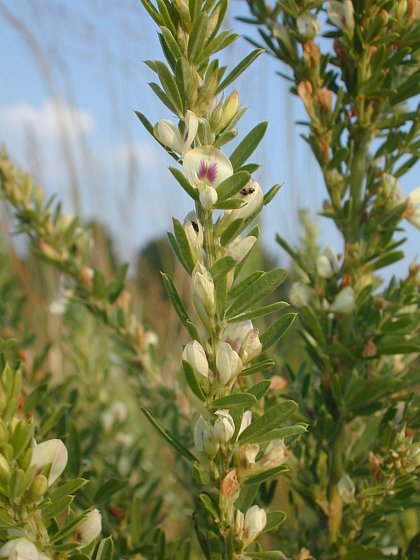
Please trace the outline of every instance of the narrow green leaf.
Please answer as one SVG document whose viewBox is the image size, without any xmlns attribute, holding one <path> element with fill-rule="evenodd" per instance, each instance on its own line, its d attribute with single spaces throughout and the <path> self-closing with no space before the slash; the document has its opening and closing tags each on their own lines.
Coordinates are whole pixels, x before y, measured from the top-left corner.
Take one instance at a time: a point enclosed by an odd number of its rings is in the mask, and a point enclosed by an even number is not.
<svg viewBox="0 0 420 560">
<path fill-rule="evenodd" d="M 281 511 L 276 511 L 278 512 L 269 512 L 267 515 L 267 522 L 265 527 L 263 531 L 265 533 L 271 532 L 272 531 L 283 523 L 287 517 L 285 512 Z"/>
<path fill-rule="evenodd" d="M 217 201 L 213 208 L 216 209 L 228 210 L 232 210 L 240 208 L 243 204 L 242 200 L 238 198 L 234 199 L 230 199 L 222 201 Z"/>
<path fill-rule="evenodd" d="M 110 536 L 101 540 L 96 550 L 93 560 L 112 560 L 113 556 L 113 546 L 114 548 L 112 536 Z"/>
<path fill-rule="evenodd" d="M 212 407 L 217 409 L 226 408 L 231 409 L 229 408 L 241 407 L 241 408 L 253 406 L 257 401 L 256 397 L 252 394 L 248 393 L 236 393 L 228 396 L 218 398 L 212 402 Z"/>
<path fill-rule="evenodd" d="M 57 501 L 62 497 L 73 494 L 80 488 L 84 486 L 88 481 L 88 480 L 81 478 L 77 478 L 66 482 L 58 488 L 53 491 L 49 493 L 49 499 L 53 502 Z"/>
<path fill-rule="evenodd" d="M 182 53 L 178 45 L 169 29 L 167 27 L 161 26 L 160 29 L 161 29 L 162 35 L 168 47 L 176 60 L 180 59 L 182 57 Z"/>
<path fill-rule="evenodd" d="M 157 73 L 163 89 L 169 99 L 175 108 L 177 113 L 180 118 L 183 114 L 183 104 L 179 90 L 175 80 L 172 74 L 164 62 L 157 60 L 156 59 L 155 64 Z"/>
<path fill-rule="evenodd" d="M 161 434 L 168 443 L 177 451 L 187 459 L 192 462 L 194 462 L 198 459 L 182 444 L 170 433 L 165 429 L 159 421 L 153 414 L 150 410 L 145 407 L 141 407 L 141 410 L 146 417 L 149 421 Z"/>
<path fill-rule="evenodd" d="M 178 247 L 183 259 L 187 266 L 187 271 L 191 274 L 195 264 L 188 239 L 182 224 L 175 218 L 172 218 L 173 224 L 174 232 Z"/>
<path fill-rule="evenodd" d="M 252 442 L 254 437 L 278 427 L 295 412 L 297 411 L 298 407 L 297 403 L 291 400 L 287 400 L 272 407 L 260 417 L 255 420 L 242 432 L 238 438 L 238 442 L 243 443 L 248 442 Z"/>
<path fill-rule="evenodd" d="M 188 56 L 190 61 L 194 63 L 201 53 L 205 44 L 205 38 L 207 30 L 208 24 L 208 16 L 206 13 L 202 12 L 194 22 L 192 26 L 188 42 Z"/>
<path fill-rule="evenodd" d="M 271 382 L 270 380 L 264 380 L 251 387 L 252 388 L 247 389 L 248 393 L 254 395 L 257 401 L 263 398 L 270 388 Z"/>
<path fill-rule="evenodd" d="M 231 197 L 238 193 L 247 184 L 251 177 L 247 171 L 238 171 L 226 179 L 217 187 L 218 199 L 222 201 Z"/>
<path fill-rule="evenodd" d="M 220 519 L 220 515 L 217 504 L 214 501 L 209 495 L 203 493 L 199 495 L 199 500 L 205 509 L 217 523 Z"/>
<path fill-rule="evenodd" d="M 272 478 L 276 477 L 285 472 L 290 471 L 286 465 L 281 465 L 274 468 L 252 476 L 244 480 L 244 486 L 251 486 L 256 484 L 260 484 L 269 480 Z"/>
<path fill-rule="evenodd" d="M 240 322 L 246 320 L 250 320 L 267 315 L 282 309 L 289 307 L 289 303 L 284 301 L 280 301 L 269 305 L 258 308 L 254 310 L 248 311 L 235 316 L 229 319 L 229 323 Z"/>
<path fill-rule="evenodd" d="M 308 426 L 309 425 L 301 423 L 303 424 L 298 424 L 274 429 L 261 434 L 257 437 L 255 439 L 254 443 L 263 444 L 271 441 L 277 439 L 283 439 L 287 437 L 293 437 L 301 435 L 307 432 Z"/>
<path fill-rule="evenodd" d="M 217 90 L 217 93 L 220 93 L 235 80 L 261 55 L 264 51 L 264 49 L 256 49 L 249 54 L 236 66 L 233 69 L 220 84 Z"/>
<path fill-rule="evenodd" d="M 228 225 L 228 226 L 222 234 L 220 238 L 221 245 L 225 247 L 229 244 L 234 238 L 238 236 L 244 225 L 244 219 L 238 218 Z"/>
<path fill-rule="evenodd" d="M 287 277 L 287 271 L 281 268 L 277 268 L 270 271 L 266 272 L 241 293 L 231 305 L 228 311 L 228 316 L 231 317 L 236 315 L 252 306 L 253 304 L 262 299 L 274 291 Z"/>
<path fill-rule="evenodd" d="M 188 315 L 182 303 L 175 286 L 173 281 L 169 274 L 165 273 L 161 273 L 164 284 L 168 294 L 171 300 L 175 310 L 179 318 L 193 339 L 199 340 L 199 336 L 196 328 L 191 320 Z"/>
<path fill-rule="evenodd" d="M 240 374 L 242 376 L 246 376 L 251 375 L 255 373 L 259 373 L 276 365 L 276 364 L 275 360 L 269 359 L 260 362 L 243 370 Z"/>
<path fill-rule="evenodd" d="M 177 108 L 175 106 L 171 100 L 165 92 L 158 84 L 154 82 L 151 82 L 148 84 L 156 95 L 160 100 L 172 113 L 177 114 L 178 114 Z"/>
<path fill-rule="evenodd" d="M 235 507 L 244 513 L 250 508 L 257 494 L 258 490 L 258 485 L 254 485 L 250 486 L 242 486 L 239 498 L 235 503 Z"/>
<path fill-rule="evenodd" d="M 214 279 L 215 279 L 222 275 L 226 275 L 235 265 L 235 259 L 230 256 L 225 256 L 215 262 L 211 268 L 210 271 Z"/>
<path fill-rule="evenodd" d="M 151 0 L 141 0 L 141 2 L 144 7 L 150 16 L 155 22 L 158 26 L 162 25 L 162 21 L 159 13 L 150 1 Z"/>
<path fill-rule="evenodd" d="M 187 194 L 194 200 L 198 200 L 199 196 L 198 194 L 198 190 L 191 185 L 188 180 L 181 171 L 176 168 L 169 166 L 169 170 L 174 177 Z"/>
<path fill-rule="evenodd" d="M 247 276 L 246 278 L 242 280 L 231 289 L 229 293 L 229 299 L 235 299 L 246 289 L 254 283 L 257 279 L 261 277 L 264 273 L 263 271 L 255 271 Z"/>
<path fill-rule="evenodd" d="M 190 270 L 189 267 L 185 261 L 183 256 L 181 252 L 180 251 L 177 241 L 174 234 L 171 232 L 167 232 L 168 239 L 175 255 L 180 263 L 186 271 L 186 272 L 190 274 Z"/>
<path fill-rule="evenodd" d="M 190 363 L 184 360 L 182 360 L 184 375 L 187 383 L 189 387 L 192 392 L 197 398 L 203 402 L 205 402 L 206 398 L 197 379 L 193 369 Z"/>
<path fill-rule="evenodd" d="M 53 502 L 49 500 L 44 501 L 41 507 L 42 519 L 46 522 L 67 510 L 70 505 L 73 501 L 74 497 L 72 496 L 65 496 Z"/>
<path fill-rule="evenodd" d="M 94 501 L 96 504 L 103 505 L 108 503 L 112 495 L 119 491 L 127 486 L 127 480 L 123 479 L 111 478 L 104 483 L 96 492 L 94 497 Z"/>
<path fill-rule="evenodd" d="M 296 318 L 297 314 L 295 313 L 289 313 L 284 315 L 277 320 L 261 335 L 260 340 L 265 351 L 271 346 L 279 341 L 284 335 L 292 324 Z"/>
<path fill-rule="evenodd" d="M 268 205 L 271 201 L 276 195 L 283 185 L 285 183 L 279 183 L 281 184 L 277 184 L 272 187 L 265 193 L 263 201 L 263 205 Z"/>
<path fill-rule="evenodd" d="M 234 151 L 230 157 L 231 163 L 235 171 L 242 166 L 252 154 L 255 150 L 261 141 L 266 131 L 269 122 L 262 122 L 252 129 L 245 137 Z"/>
</svg>

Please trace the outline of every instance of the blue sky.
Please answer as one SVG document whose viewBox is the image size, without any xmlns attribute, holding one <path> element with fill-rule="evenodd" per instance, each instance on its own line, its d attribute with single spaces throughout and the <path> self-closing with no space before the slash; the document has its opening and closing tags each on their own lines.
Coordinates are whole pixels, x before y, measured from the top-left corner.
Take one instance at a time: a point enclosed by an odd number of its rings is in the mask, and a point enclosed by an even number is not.
<svg viewBox="0 0 420 560">
<path fill-rule="evenodd" d="M 5 143 L 14 159 L 33 172 L 49 193 L 58 192 L 68 213 L 80 213 L 86 218 L 96 216 L 108 225 L 124 259 L 130 259 L 140 246 L 169 229 L 172 215 L 182 218 L 190 209 L 190 201 L 174 182 L 165 167 L 173 162 L 144 130 L 131 109 L 139 109 L 153 121 L 171 117 L 146 84 L 155 77 L 142 61 L 149 58 L 161 58 L 155 27 L 138 1 L 102 0 L 0 0 L 0 47 L 3 54 L 0 60 L 0 142 Z M 309 208 L 314 216 L 321 206 L 325 191 L 314 160 L 293 121 L 303 117 L 299 102 L 288 93 L 287 84 L 274 73 L 280 68 L 277 61 L 263 55 L 235 84 L 240 93 L 242 104 L 249 108 L 239 127 L 240 137 L 261 120 L 270 121 L 267 135 L 253 160 L 264 164 L 256 176 L 265 190 L 277 182 L 286 183 L 275 200 L 264 213 L 263 236 L 271 254 L 285 265 L 285 259 L 274 240 L 276 231 L 292 242 L 299 236 L 298 211 L 301 207 Z M 230 2 L 229 23 L 238 33 L 253 34 L 252 28 L 234 21 L 234 16 L 247 14 L 245 2 Z M 225 55 L 226 62 L 233 66 L 253 48 L 241 38 Z M 328 220 L 320 219 L 319 224 L 323 240 L 339 250 L 340 240 Z M 418 231 L 408 224 L 407 264 L 418 252 Z M 401 181 L 406 192 L 420 184 L 418 167 Z M 393 270 L 403 273 L 401 265 Z"/>
</svg>

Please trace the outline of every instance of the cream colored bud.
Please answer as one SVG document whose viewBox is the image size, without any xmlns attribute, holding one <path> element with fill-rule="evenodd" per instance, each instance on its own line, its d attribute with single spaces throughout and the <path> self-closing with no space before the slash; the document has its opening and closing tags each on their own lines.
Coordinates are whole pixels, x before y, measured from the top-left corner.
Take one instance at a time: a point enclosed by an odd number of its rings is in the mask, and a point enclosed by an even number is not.
<svg viewBox="0 0 420 560">
<path fill-rule="evenodd" d="M 20 537 L 12 540 L 3 545 L 0 550 L 0 557 L 2 558 L 6 557 L 10 560 L 39 560 L 39 554 L 37 549 L 35 545 L 30 540 L 25 537 Z"/>
<path fill-rule="evenodd" d="M 346 314 L 352 313 L 355 308 L 355 296 L 353 288 L 350 286 L 345 286 L 339 293 L 336 297 L 330 308 L 331 311 L 335 313 Z"/>
<path fill-rule="evenodd" d="M 409 193 L 408 198 L 408 207 L 405 216 L 408 221 L 414 226 L 418 229 L 420 229 L 420 187 L 417 187 Z"/>
<path fill-rule="evenodd" d="M 253 325 L 250 320 L 246 320 L 238 323 L 230 323 L 225 330 L 223 336 L 224 341 L 229 343 L 235 351 L 239 353 L 239 351 L 248 333 L 253 329 Z"/>
<path fill-rule="evenodd" d="M 235 425 L 232 417 L 227 410 L 219 410 L 214 413 L 217 417 L 213 427 L 213 433 L 216 440 L 220 443 L 227 443 L 232 437 L 235 431 Z"/>
<path fill-rule="evenodd" d="M 36 500 L 44 495 L 48 488 L 48 479 L 44 475 L 40 474 L 35 477 L 35 478 L 32 482 L 30 488 L 30 493 L 32 497 Z"/>
<path fill-rule="evenodd" d="M 310 12 L 307 12 L 298 17 L 296 21 L 297 29 L 300 37 L 306 40 L 313 40 L 320 33 L 321 29 L 321 24 L 319 20 L 315 15 Z"/>
<path fill-rule="evenodd" d="M 267 518 L 265 510 L 256 505 L 249 508 L 245 514 L 244 523 L 244 540 L 246 545 L 250 543 L 255 540 L 265 527 L 267 522 Z"/>
<path fill-rule="evenodd" d="M 303 307 L 309 305 L 310 302 L 313 295 L 311 288 L 308 285 L 301 282 L 296 282 L 292 284 L 290 289 L 289 296 L 290 302 L 296 307 Z"/>
<path fill-rule="evenodd" d="M 216 456 L 219 449 L 219 443 L 214 436 L 213 429 L 211 425 L 200 415 L 195 425 L 194 432 L 194 445 L 197 451 L 204 452 L 209 459 L 212 459 Z"/>
<path fill-rule="evenodd" d="M 256 214 L 261 207 L 263 203 L 264 194 L 258 182 L 250 180 L 247 184 L 236 197 L 242 200 L 242 206 L 235 210 L 225 211 L 223 218 L 222 218 L 216 228 L 216 235 L 220 236 L 227 227 L 234 221 L 238 219 L 246 219 Z"/>
<path fill-rule="evenodd" d="M 353 481 L 349 475 L 345 474 L 338 482 L 337 487 L 338 492 L 340 496 L 344 503 L 350 503 L 354 501 L 355 493 L 355 486 Z"/>
<path fill-rule="evenodd" d="M 204 309 L 209 317 L 213 317 L 216 311 L 215 292 L 214 283 L 210 273 L 208 271 L 200 262 L 197 262 L 192 273 L 192 284 L 194 300 L 198 312 L 200 312 L 200 303 L 203 305 Z"/>
<path fill-rule="evenodd" d="M 216 189 L 206 184 L 204 184 L 200 190 L 199 195 L 199 199 L 202 207 L 206 210 L 210 210 L 214 205 L 217 202 L 218 196 Z"/>
<path fill-rule="evenodd" d="M 327 246 L 317 260 L 317 268 L 318 274 L 322 277 L 327 279 L 331 277 L 338 272 L 339 268 L 339 263 L 337 255 L 331 247 Z"/>
<path fill-rule="evenodd" d="M 10 480 L 11 474 L 11 469 L 9 463 L 2 453 L 0 453 L 0 481 L 6 483 Z"/>
<path fill-rule="evenodd" d="M 195 212 L 190 212 L 186 217 L 183 224 L 184 230 L 188 240 L 191 251 L 196 262 L 198 260 L 203 261 L 203 230 L 202 225 L 197 216 Z"/>
<path fill-rule="evenodd" d="M 32 456 L 31 465 L 36 466 L 36 474 L 38 474 L 46 467 L 50 464 L 50 467 L 47 478 L 48 478 L 48 485 L 51 486 L 63 472 L 67 464 L 68 456 L 67 450 L 63 442 L 58 439 L 51 439 L 34 446 L 32 450 Z"/>
<path fill-rule="evenodd" d="M 84 520 L 77 528 L 74 534 L 75 540 L 80 543 L 83 547 L 88 545 L 94 541 L 101 533 L 102 529 L 102 520 L 101 515 L 98 509 L 94 509 L 89 512 Z"/>
<path fill-rule="evenodd" d="M 355 24 L 354 17 L 354 10 L 352 0 L 332 1 L 330 0 L 328 6 L 328 16 L 331 21 L 334 25 L 342 30 L 348 32 L 351 36 L 353 33 Z"/>
<path fill-rule="evenodd" d="M 218 380 L 223 385 L 229 384 L 239 374 L 242 369 L 242 362 L 239 356 L 228 343 L 223 342 L 219 342 L 216 355 L 216 364 Z"/>
<path fill-rule="evenodd" d="M 262 458 L 257 464 L 267 470 L 280 466 L 286 462 L 288 458 L 288 451 L 283 439 L 278 439 L 270 442 L 266 449 Z"/>
<path fill-rule="evenodd" d="M 237 115 L 239 108 L 239 95 L 238 91 L 234 90 L 229 96 L 224 104 L 223 109 L 223 113 L 220 125 L 218 130 L 223 130 L 232 120 Z"/>
<path fill-rule="evenodd" d="M 209 374 L 209 367 L 207 358 L 204 350 L 201 344 L 197 341 L 189 341 L 185 347 L 182 355 L 182 359 L 188 362 L 191 366 L 196 374 L 205 378 L 208 378 Z"/>
<path fill-rule="evenodd" d="M 244 430 L 251 424 L 252 420 L 252 411 L 247 411 L 243 413 L 240 428 L 238 434 L 238 438 Z"/>
<path fill-rule="evenodd" d="M 259 338 L 259 329 L 251 329 L 247 334 L 242 344 L 239 355 L 240 355 L 243 364 L 246 364 L 254 359 L 261 353 L 262 349 L 262 345 Z"/>
<path fill-rule="evenodd" d="M 255 461 L 261 447 L 257 444 L 246 444 L 241 447 L 241 451 L 244 461 L 245 465 L 243 466 L 247 467 L 252 464 L 255 464 Z"/>
</svg>

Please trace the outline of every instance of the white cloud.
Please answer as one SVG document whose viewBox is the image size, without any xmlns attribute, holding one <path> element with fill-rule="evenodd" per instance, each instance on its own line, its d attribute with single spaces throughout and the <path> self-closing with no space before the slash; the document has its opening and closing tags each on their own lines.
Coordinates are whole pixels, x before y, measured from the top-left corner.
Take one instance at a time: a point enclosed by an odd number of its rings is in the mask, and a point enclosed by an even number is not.
<svg viewBox="0 0 420 560">
<path fill-rule="evenodd" d="M 0 108 L 0 139 L 4 142 L 20 143 L 29 130 L 41 142 L 58 140 L 63 133 L 74 139 L 93 130 L 94 126 L 93 116 L 87 111 L 73 106 L 63 101 L 48 99 L 39 107 L 24 103 L 20 103 Z"/>
</svg>

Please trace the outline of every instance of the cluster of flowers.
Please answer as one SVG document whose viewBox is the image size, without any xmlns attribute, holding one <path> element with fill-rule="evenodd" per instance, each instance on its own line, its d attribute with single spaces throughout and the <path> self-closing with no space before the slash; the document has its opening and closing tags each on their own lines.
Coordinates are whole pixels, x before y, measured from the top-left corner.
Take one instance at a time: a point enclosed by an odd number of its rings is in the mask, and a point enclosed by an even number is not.
<svg viewBox="0 0 420 560">
<path fill-rule="evenodd" d="M 33 479 L 30 489 L 31 495 L 36 502 L 43 497 L 48 489 L 62 474 L 67 464 L 68 458 L 68 452 L 63 442 L 58 439 L 52 439 L 39 444 L 33 443 L 30 466 L 33 471 Z M 49 556 L 40 551 L 36 543 L 31 539 L 31 535 L 24 529 L 13 529 L 10 533 L 15 537 L 4 544 L 0 549 L 0 558 L 7 558 L 11 560 L 52 560 Z M 84 548 L 100 535 L 102 529 L 101 514 L 96 508 L 88 512 L 82 523 L 78 525 L 72 536 L 73 541 L 77 542 Z M 7 480 L 11 475 L 10 465 L 4 456 L 0 453 L 0 469 L 2 479 Z"/>
<path fill-rule="evenodd" d="M 219 476 L 216 465 L 216 459 L 220 451 L 233 457 L 234 466 L 224 474 L 220 483 L 220 508 L 231 510 L 239 495 L 241 483 L 248 477 L 279 466 L 287 460 L 288 452 L 283 440 L 279 439 L 270 442 L 266 449 L 260 452 L 259 444 L 239 444 L 238 437 L 251 424 L 252 414 L 249 410 L 243 413 L 240 428 L 236 430 L 235 422 L 229 410 L 222 409 L 200 416 L 196 422 L 194 432 L 194 442 L 196 453 L 203 465 L 208 465 L 216 480 Z M 258 329 L 248 320 L 223 326 L 213 348 L 206 351 L 198 340 L 189 341 L 184 348 L 182 359 L 191 367 L 204 394 L 221 396 L 229 394 L 238 376 L 245 367 L 262 352 Z M 180 155 L 185 175 L 190 183 L 198 192 L 198 198 L 203 211 L 212 210 L 218 199 L 218 186 L 234 173 L 231 162 L 224 153 L 210 144 L 191 148 L 197 134 L 201 120 L 193 112 L 187 111 L 182 134 L 176 124 L 168 120 L 161 120 L 154 127 L 155 137 L 164 145 Z M 211 335 L 217 305 L 214 279 L 203 258 L 204 227 L 195 212 L 190 212 L 184 220 L 184 229 L 195 263 L 192 273 L 193 303 L 205 328 Z M 231 223 L 238 219 L 246 219 L 256 213 L 263 203 L 263 193 L 259 184 L 251 179 L 237 196 L 243 203 L 239 208 L 225 211 L 223 216 L 216 224 L 214 230 L 218 259 L 230 255 L 238 265 L 256 243 L 256 237 L 251 235 L 242 238 L 238 235 L 224 247 L 217 240 Z M 255 504 L 244 513 L 236 509 L 235 516 L 235 535 L 247 547 L 265 527 L 267 520 L 266 512 Z M 230 118 L 238 111 L 238 97 L 235 91 L 228 99 L 223 108 Z M 227 274 L 228 289 L 232 286 L 234 269 Z M 215 365 L 212 370 L 209 365 L 209 361 Z"/>
</svg>

